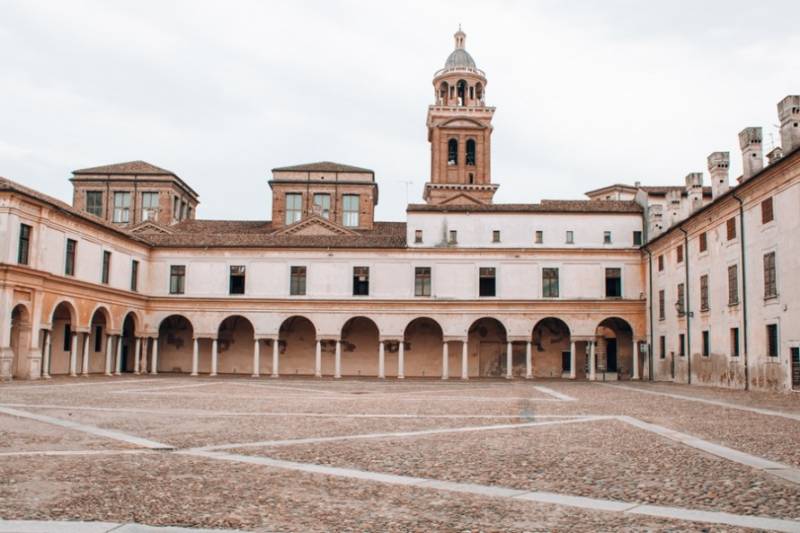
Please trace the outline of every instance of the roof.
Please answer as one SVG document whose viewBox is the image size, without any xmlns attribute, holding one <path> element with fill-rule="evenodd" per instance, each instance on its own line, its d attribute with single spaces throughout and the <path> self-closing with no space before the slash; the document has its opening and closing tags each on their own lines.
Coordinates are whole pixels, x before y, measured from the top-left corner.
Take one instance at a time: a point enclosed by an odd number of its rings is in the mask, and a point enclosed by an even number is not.
<svg viewBox="0 0 800 533">
<path fill-rule="evenodd" d="M 466 204 L 448 205 L 409 204 L 406 212 L 485 212 L 508 213 L 533 213 L 537 212 L 556 213 L 642 213 L 642 207 L 637 203 L 633 201 L 601 200 L 544 200 L 537 204 L 490 204 L 470 205 Z"/>
<path fill-rule="evenodd" d="M 618 183 L 591 190 L 583 193 L 588 196 L 608 190 L 621 189 L 626 189 L 634 192 L 640 189 L 649 194 L 656 195 L 666 195 L 668 191 L 679 190 L 685 195 L 685 186 L 638 186 Z M 703 189 L 703 194 L 709 197 L 712 193 L 712 188 L 706 185 Z"/>
<path fill-rule="evenodd" d="M 462 48 L 457 48 L 447 58 L 444 69 L 451 69 L 466 68 L 475 69 L 476 65 L 474 60 L 466 50 Z"/>
<path fill-rule="evenodd" d="M 113 164 L 76 170 L 71 173 L 78 175 L 85 174 L 112 174 L 135 175 L 168 175 L 178 177 L 173 172 L 156 166 L 144 161 L 138 160 L 134 161 Z"/>
<path fill-rule="evenodd" d="M 328 161 L 320 161 L 322 162 L 317 162 L 281 167 L 273 168 L 272 172 L 280 171 L 329 172 L 369 173 L 374 175 L 374 171 L 369 169 Z"/>
</svg>

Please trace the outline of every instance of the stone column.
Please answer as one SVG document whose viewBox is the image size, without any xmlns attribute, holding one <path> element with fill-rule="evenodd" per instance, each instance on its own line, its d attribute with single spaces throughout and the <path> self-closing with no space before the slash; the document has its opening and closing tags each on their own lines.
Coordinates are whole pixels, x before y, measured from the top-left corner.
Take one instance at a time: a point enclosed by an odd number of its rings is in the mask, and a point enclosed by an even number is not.
<svg viewBox="0 0 800 533">
<path fill-rule="evenodd" d="M 113 344 L 113 340 L 111 335 L 106 334 L 106 343 L 105 366 L 105 375 L 110 376 L 112 375 Z"/>
<path fill-rule="evenodd" d="M 570 345 L 570 379 L 576 379 L 577 375 L 576 360 L 576 342 L 571 340 Z"/>
<path fill-rule="evenodd" d="M 399 344 L 398 355 L 398 379 L 404 379 L 404 339 L 401 339 Z"/>
<path fill-rule="evenodd" d="M 279 337 L 276 336 L 273 340 L 272 361 L 272 371 L 271 378 L 279 378 Z"/>
<path fill-rule="evenodd" d="M 385 346 L 384 341 L 379 341 L 378 364 L 378 376 L 381 380 L 385 378 Z"/>
<path fill-rule="evenodd" d="M 141 350 L 142 354 L 141 359 L 141 365 L 140 369 L 142 374 L 147 374 L 148 368 L 149 337 L 142 337 L 142 346 Z"/>
<path fill-rule="evenodd" d="M 506 379 L 512 379 L 513 375 L 513 346 L 511 341 L 508 341 L 506 348 L 506 362 L 507 368 L 506 375 Z"/>
<path fill-rule="evenodd" d="M 260 341 L 258 338 L 254 338 L 253 357 L 252 367 L 253 369 L 251 377 L 256 378 L 260 376 Z"/>
<path fill-rule="evenodd" d="M 315 346 L 315 377 L 322 377 L 321 362 L 321 341 L 318 339 Z"/>
<path fill-rule="evenodd" d="M 341 341 L 337 339 L 335 347 L 335 367 L 334 378 L 341 378 Z"/>
<path fill-rule="evenodd" d="M 52 334 L 50 330 L 45 330 L 45 334 L 44 359 L 42 367 L 42 377 L 46 379 L 50 379 L 49 371 L 50 367 L 51 350 L 52 340 Z"/>
<path fill-rule="evenodd" d="M 123 343 L 123 337 L 121 334 L 117 336 L 117 349 L 115 370 L 115 374 L 119 377 L 121 374 Z"/>
<path fill-rule="evenodd" d="M 461 379 L 465 380 L 469 379 L 468 372 L 468 339 L 465 338 L 462 342 L 462 358 Z"/>
<path fill-rule="evenodd" d="M 158 343 L 159 339 L 157 336 L 152 339 L 152 347 L 151 368 L 150 373 L 155 376 L 158 372 L 157 368 L 158 362 Z"/>
<path fill-rule="evenodd" d="M 84 338 L 82 360 L 82 370 L 81 372 L 82 376 L 87 377 L 89 374 L 90 337 L 90 333 L 84 333 Z"/>
<path fill-rule="evenodd" d="M 137 336 L 135 340 L 134 357 L 134 374 L 138 375 L 140 372 L 140 361 L 141 339 Z"/>
<path fill-rule="evenodd" d="M 590 341 L 589 345 L 590 355 L 589 353 L 590 359 L 590 380 L 594 381 L 596 378 L 596 358 L 595 345 L 595 341 Z"/>
<path fill-rule="evenodd" d="M 210 376 L 216 376 L 218 367 L 218 342 L 217 338 L 212 338 L 212 344 L 211 365 L 211 369 Z"/>
<path fill-rule="evenodd" d="M 199 347 L 198 338 L 193 338 L 193 348 L 192 363 L 192 367 L 191 376 L 198 376 L 199 358 Z"/>
<path fill-rule="evenodd" d="M 636 380 L 640 380 L 639 365 L 639 342 L 638 344 L 634 338 L 632 344 L 633 368 L 632 375 L 632 379 Z"/>
<path fill-rule="evenodd" d="M 78 348 L 77 346 L 78 342 L 77 337 L 77 333 L 71 331 L 71 339 L 70 362 L 70 377 L 77 377 L 77 352 Z"/>
<path fill-rule="evenodd" d="M 447 341 L 443 341 L 442 350 L 442 379 L 445 380 L 449 379 L 449 349 Z"/>
<path fill-rule="evenodd" d="M 526 344 L 526 379 L 533 379 L 532 358 L 532 341 L 527 339 Z"/>
</svg>

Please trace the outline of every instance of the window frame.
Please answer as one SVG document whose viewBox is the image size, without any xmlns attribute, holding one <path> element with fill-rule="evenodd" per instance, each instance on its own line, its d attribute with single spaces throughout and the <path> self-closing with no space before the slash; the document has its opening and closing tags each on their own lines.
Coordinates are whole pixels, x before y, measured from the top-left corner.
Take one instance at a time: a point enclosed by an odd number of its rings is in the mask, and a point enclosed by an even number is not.
<svg viewBox="0 0 800 533">
<path fill-rule="evenodd" d="M 659 338 L 659 358 L 662 359 L 666 359 L 666 336 L 662 335 Z"/>
<path fill-rule="evenodd" d="M 491 298 L 497 296 L 497 268 L 493 266 L 482 266 L 478 268 L 478 298 Z M 487 290 L 490 288 L 489 284 L 484 285 L 483 280 L 491 280 L 491 290 L 492 291 Z M 491 276 L 489 275 L 489 271 L 491 271 Z"/>
<path fill-rule="evenodd" d="M 174 295 L 180 295 L 185 294 L 186 268 L 186 265 L 170 265 L 169 294 Z"/>
<path fill-rule="evenodd" d="M 621 299 L 623 296 L 623 292 L 622 267 L 605 267 L 605 297 L 608 299 Z M 618 274 L 616 278 L 617 282 L 617 293 L 619 294 L 611 295 L 609 293 L 609 279 L 615 279 L 613 278 L 609 278 L 609 273 L 614 271 Z"/>
<path fill-rule="evenodd" d="M 416 229 L 414 235 L 414 243 L 417 244 L 421 244 L 423 241 L 423 230 L 419 229 Z"/>
<path fill-rule="evenodd" d="M 298 222 L 302 220 L 303 210 L 303 194 L 296 192 L 286 192 L 284 195 L 284 223 L 288 226 Z M 296 206 L 293 204 L 297 203 Z"/>
<path fill-rule="evenodd" d="M 501 241 L 501 231 L 499 230 L 492 230 L 492 243 L 500 243 Z"/>
<path fill-rule="evenodd" d="M 701 330 L 702 346 L 702 357 L 710 357 L 710 335 L 709 330 Z"/>
<path fill-rule="evenodd" d="M 612 232 L 606 229 L 603 233 L 603 243 L 604 245 L 608 245 L 612 244 Z"/>
<path fill-rule="evenodd" d="M 726 221 L 726 240 L 731 241 L 737 238 L 736 218 L 735 216 L 730 218 Z"/>
<path fill-rule="evenodd" d="M 356 228 L 360 226 L 360 195 L 356 194 L 342 194 L 342 225 L 346 227 Z M 355 210 L 353 210 L 352 206 L 348 207 L 348 200 L 352 200 L 355 199 Z"/>
<path fill-rule="evenodd" d="M 574 230 L 566 230 L 565 239 L 566 239 L 565 244 L 574 244 Z"/>
<path fill-rule="evenodd" d="M 764 299 L 767 300 L 778 298 L 777 278 L 776 261 L 776 253 L 774 250 L 763 254 L 763 270 L 764 292 Z"/>
<path fill-rule="evenodd" d="M 119 191 L 113 191 L 113 205 L 112 222 L 116 224 L 127 224 L 131 223 L 131 191 L 117 190 Z M 123 203 L 119 205 L 117 199 L 120 198 L 127 198 L 127 205 Z"/>
<path fill-rule="evenodd" d="M 739 327 L 731 327 L 730 330 L 730 339 L 731 357 L 740 357 L 740 336 Z"/>
<path fill-rule="evenodd" d="M 660 254 L 657 258 L 658 268 L 658 272 L 663 272 L 665 267 L 664 255 Z"/>
<path fill-rule="evenodd" d="M 700 277 L 699 288 L 700 286 L 700 312 L 707 312 L 710 310 L 709 299 L 709 288 L 708 284 L 709 276 L 708 274 L 702 274 Z"/>
<path fill-rule="evenodd" d="M 155 221 L 158 217 L 160 197 L 160 193 L 157 191 L 142 191 L 140 201 L 141 202 L 140 209 L 140 221 Z M 146 205 L 145 198 L 151 199 L 155 199 L 155 205 Z"/>
<path fill-rule="evenodd" d="M 666 308 L 666 294 L 665 289 L 660 289 L 658 293 L 658 302 L 659 320 L 662 321 L 666 319 L 665 306 Z"/>
<path fill-rule="evenodd" d="M 111 252 L 107 250 L 103 250 L 102 260 L 101 283 L 105 284 L 109 284 L 110 277 L 111 259 Z"/>
<path fill-rule="evenodd" d="M 633 238 L 633 246 L 641 246 L 643 243 L 642 238 L 643 240 L 643 232 L 640 230 L 634 230 L 632 240 Z"/>
<path fill-rule="evenodd" d="M 103 196 L 103 191 L 91 190 L 85 190 L 85 208 L 86 212 L 100 218 L 104 217 L 103 216 L 104 207 Z M 90 201 L 90 197 L 97 199 L 99 199 L 99 205 L 94 205 Z M 91 208 L 95 206 L 97 213 Z"/>
<path fill-rule="evenodd" d="M 17 263 L 21 265 L 29 265 L 30 259 L 30 252 L 31 238 L 33 231 L 33 226 L 24 223 L 20 223 L 19 227 L 18 246 Z"/>
<path fill-rule="evenodd" d="M 686 314 L 686 291 L 684 282 L 677 283 L 677 298 L 676 303 L 677 313 L 678 317 L 684 317 Z"/>
<path fill-rule="evenodd" d="M 734 306 L 739 304 L 739 287 L 738 264 L 733 264 L 727 266 L 728 292 L 728 306 Z"/>
<path fill-rule="evenodd" d="M 370 286 L 370 266 L 353 266 L 352 275 L 352 296 L 369 296 Z M 357 279 L 364 276 L 365 280 Z"/>
<path fill-rule="evenodd" d="M 428 297 L 432 296 L 432 268 L 428 266 L 414 266 L 414 297 Z"/>
<path fill-rule="evenodd" d="M 138 292 L 138 284 L 139 264 L 138 260 L 133 259 L 131 263 L 131 271 L 130 290 L 133 292 Z"/>
<path fill-rule="evenodd" d="M 331 210 L 331 194 L 323 192 L 314 192 L 312 198 L 312 204 L 315 208 L 319 208 L 319 216 L 327 220 L 330 220 L 332 211 Z M 320 203 L 318 203 L 318 199 L 327 199 L 327 207 Z"/>
<path fill-rule="evenodd" d="M 676 248 L 676 262 L 677 264 L 681 264 L 684 260 L 684 249 L 683 244 L 679 244 Z"/>
<path fill-rule="evenodd" d="M 246 265 L 229 265 L 229 295 L 238 296 L 246 294 Z"/>
<path fill-rule="evenodd" d="M 307 296 L 307 282 L 308 270 L 306 265 L 290 265 L 289 280 L 289 296 Z"/>
<path fill-rule="evenodd" d="M 560 276 L 559 267 L 542 267 L 541 277 L 542 281 L 542 298 L 560 298 Z"/>
<path fill-rule="evenodd" d="M 766 324 L 766 331 L 767 349 L 766 351 L 767 357 L 774 358 L 778 358 L 780 354 L 780 343 L 779 332 L 777 323 L 773 323 L 769 324 Z"/>
<path fill-rule="evenodd" d="M 77 247 L 78 241 L 75 239 L 67 238 L 65 248 L 65 264 L 64 273 L 65 275 L 74 277 L 76 272 L 77 260 Z"/>
<path fill-rule="evenodd" d="M 767 224 L 774 221 L 774 210 L 773 197 L 769 197 L 761 202 L 761 219 L 762 225 Z"/>
<path fill-rule="evenodd" d="M 701 234 L 700 232 L 698 239 L 698 243 L 699 253 L 703 253 L 707 251 L 708 249 L 707 236 L 707 232 L 702 232 Z"/>
<path fill-rule="evenodd" d="M 679 349 L 679 356 L 681 357 L 685 357 L 686 355 L 686 338 L 685 333 L 679 333 L 678 337 Z"/>
<path fill-rule="evenodd" d="M 535 230 L 534 239 L 534 244 L 543 244 L 543 230 Z"/>
</svg>

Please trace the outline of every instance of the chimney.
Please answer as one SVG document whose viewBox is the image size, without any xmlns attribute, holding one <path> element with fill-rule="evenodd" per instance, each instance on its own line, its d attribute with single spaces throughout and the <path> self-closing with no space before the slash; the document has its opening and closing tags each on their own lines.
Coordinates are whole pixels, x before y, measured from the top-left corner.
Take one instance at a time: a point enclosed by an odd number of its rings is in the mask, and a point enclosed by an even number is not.
<svg viewBox="0 0 800 533">
<path fill-rule="evenodd" d="M 744 182 L 762 170 L 763 166 L 762 127 L 747 127 L 739 133 L 740 146 L 742 150 L 743 164 L 743 174 L 739 182 Z"/>
<path fill-rule="evenodd" d="M 648 239 L 654 238 L 663 232 L 663 222 L 662 218 L 663 212 L 663 206 L 659 204 L 648 205 L 647 211 L 648 217 Z"/>
<path fill-rule="evenodd" d="M 667 191 L 666 198 L 668 213 L 668 227 L 672 226 L 682 218 L 681 200 L 682 196 L 682 191 L 678 188 L 674 188 Z"/>
<path fill-rule="evenodd" d="M 787 154 L 800 146 L 800 95 L 789 95 L 779 102 L 777 106 L 780 123 L 780 129 L 782 150 L 783 154 Z"/>
<path fill-rule="evenodd" d="M 703 172 L 694 172 L 688 174 L 685 178 L 687 196 L 689 200 L 689 211 L 692 213 L 699 209 L 703 206 Z"/>
<path fill-rule="evenodd" d="M 770 151 L 766 156 L 768 165 L 772 165 L 777 161 L 782 158 L 783 154 L 781 147 L 776 147 Z"/>
<path fill-rule="evenodd" d="M 729 152 L 714 152 L 708 156 L 707 160 L 711 183 L 712 193 L 712 200 L 724 194 L 729 190 L 729 168 L 730 156 Z"/>
</svg>

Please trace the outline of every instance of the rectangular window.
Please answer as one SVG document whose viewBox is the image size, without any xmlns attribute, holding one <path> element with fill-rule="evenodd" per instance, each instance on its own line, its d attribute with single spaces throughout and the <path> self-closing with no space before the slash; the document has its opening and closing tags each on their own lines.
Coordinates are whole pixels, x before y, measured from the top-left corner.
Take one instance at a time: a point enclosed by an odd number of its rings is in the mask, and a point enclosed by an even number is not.
<svg viewBox="0 0 800 533">
<path fill-rule="evenodd" d="M 322 217 L 326 219 L 330 219 L 330 215 L 331 199 L 330 194 L 322 193 L 315 193 L 313 197 L 313 201 L 315 209 L 315 213 Z"/>
<path fill-rule="evenodd" d="M 571 230 L 567 230 L 566 233 L 566 244 L 574 244 L 574 232 Z"/>
<path fill-rule="evenodd" d="M 71 325 L 66 323 L 64 326 L 63 339 L 63 343 L 62 347 L 64 352 L 71 352 L 71 336 L 72 338 Z"/>
<path fill-rule="evenodd" d="M 685 356 L 686 354 L 685 338 L 685 334 L 680 333 L 682 334 L 679 334 L 679 355 L 681 356 Z"/>
<path fill-rule="evenodd" d="M 559 268 L 542 268 L 542 293 L 544 298 L 555 298 L 559 297 Z"/>
<path fill-rule="evenodd" d="M 174 220 L 180 221 L 180 198 L 176 196 L 176 197 L 173 198 L 173 212 L 172 210 Z"/>
<path fill-rule="evenodd" d="M 543 232 L 542 230 L 539 230 L 535 231 L 535 243 L 538 244 L 542 244 L 543 242 Z"/>
<path fill-rule="evenodd" d="M 678 316 L 681 317 L 685 315 L 685 287 L 683 283 L 679 283 L 677 286 L 677 293 L 678 297 L 677 302 L 677 308 Z"/>
<path fill-rule="evenodd" d="M 306 295 L 307 267 L 303 266 L 292 266 L 290 269 L 290 295 L 295 296 L 301 296 Z"/>
<path fill-rule="evenodd" d="M 634 246 L 638 246 L 642 245 L 642 231 L 633 231 L 633 244 Z"/>
<path fill-rule="evenodd" d="M 302 217 L 302 194 L 296 193 L 287 193 L 285 196 L 285 224 L 289 225 L 299 221 Z"/>
<path fill-rule="evenodd" d="M 738 270 L 737 265 L 732 265 L 728 267 L 728 305 L 736 305 L 739 303 L 738 292 Z"/>
<path fill-rule="evenodd" d="M 479 297 L 492 297 L 496 296 L 496 271 L 494 267 L 481 267 L 479 270 Z"/>
<path fill-rule="evenodd" d="M 359 227 L 359 219 L 360 199 L 359 195 L 344 194 L 343 197 L 343 225 L 347 227 Z"/>
<path fill-rule="evenodd" d="M 172 265 L 170 268 L 170 294 L 184 294 L 185 286 L 185 265 Z"/>
<path fill-rule="evenodd" d="M 705 330 L 706 331 L 702 331 L 702 355 L 706 357 L 710 356 L 710 340 L 709 331 Z"/>
<path fill-rule="evenodd" d="M 102 326 L 95 326 L 94 349 L 95 352 L 100 352 L 102 349 L 102 333 L 103 329 Z"/>
<path fill-rule="evenodd" d="M 611 244 L 612 242 L 612 236 L 611 231 L 604 231 L 603 238 L 603 243 L 606 244 Z"/>
<path fill-rule="evenodd" d="M 727 220 L 726 224 L 727 240 L 732 240 L 736 238 L 736 222 L 735 218 L 731 218 Z"/>
<path fill-rule="evenodd" d="M 779 351 L 778 328 L 777 324 L 770 324 L 766 326 L 767 340 L 767 355 L 770 357 L 778 357 Z"/>
<path fill-rule="evenodd" d="M 709 311 L 709 303 L 708 280 L 708 275 L 705 274 L 700 276 L 700 311 Z"/>
<path fill-rule="evenodd" d="M 773 201 L 771 197 L 762 201 L 761 205 L 762 225 L 772 221 L 774 219 L 773 206 Z"/>
<path fill-rule="evenodd" d="M 233 295 L 240 295 L 245 294 L 246 267 L 243 265 L 230 265 L 229 282 L 229 293 Z"/>
<path fill-rule="evenodd" d="M 142 192 L 141 221 L 154 220 L 157 218 L 158 211 L 159 193 L 157 192 Z"/>
<path fill-rule="evenodd" d="M 180 213 L 180 218 L 181 220 L 185 220 L 187 211 L 187 203 L 184 201 L 181 202 Z"/>
<path fill-rule="evenodd" d="M 91 214 L 98 217 L 102 218 L 103 214 L 103 201 L 102 203 L 103 193 L 100 191 L 86 191 L 86 211 Z"/>
<path fill-rule="evenodd" d="M 621 268 L 605 268 L 605 274 L 606 296 L 608 298 L 621 298 Z"/>
<path fill-rule="evenodd" d="M 188 206 L 186 212 L 186 218 L 188 219 L 192 219 L 193 217 L 193 208 L 190 206 Z"/>
<path fill-rule="evenodd" d="M 705 252 L 707 249 L 707 234 L 708 233 L 704 232 L 699 235 L 699 252 Z"/>
<path fill-rule="evenodd" d="M 776 298 L 778 294 L 777 290 L 776 275 L 775 252 L 769 252 L 763 256 L 764 284 L 764 299 Z"/>
<path fill-rule="evenodd" d="M 661 289 L 663 290 L 659 290 L 659 320 L 664 320 L 665 318 L 665 290 Z"/>
<path fill-rule="evenodd" d="M 416 243 L 422 243 L 423 241 L 423 231 L 421 230 L 415 230 L 415 234 L 414 241 Z"/>
<path fill-rule="evenodd" d="M 658 258 L 658 271 L 663 271 L 664 269 L 664 257 L 663 255 L 659 255 Z"/>
<path fill-rule="evenodd" d="M 501 232 L 498 230 L 493 230 L 492 235 L 492 242 L 495 243 L 499 243 L 501 238 Z"/>
<path fill-rule="evenodd" d="M 449 244 L 455 244 L 458 242 L 457 239 L 457 231 L 455 230 L 450 230 L 449 233 Z"/>
<path fill-rule="evenodd" d="M 138 291 L 138 280 L 139 262 L 136 260 L 132 260 L 131 267 L 131 271 L 130 290 L 134 292 Z"/>
<path fill-rule="evenodd" d="M 114 202 L 113 223 L 126 223 L 130 222 L 130 216 L 131 194 L 130 192 L 114 192 Z"/>
<path fill-rule="evenodd" d="M 660 359 L 665 359 L 666 357 L 666 340 L 665 336 L 660 336 L 659 341 L 659 353 Z"/>
<path fill-rule="evenodd" d="M 730 343 L 731 345 L 730 350 L 731 356 L 736 357 L 740 356 L 739 329 L 740 328 L 730 328 Z"/>
<path fill-rule="evenodd" d="M 66 244 L 65 272 L 65 275 L 74 276 L 75 274 L 75 265 L 76 255 L 77 241 L 71 239 L 67 239 Z"/>
<path fill-rule="evenodd" d="M 415 267 L 415 296 L 431 296 L 431 267 Z"/>
<path fill-rule="evenodd" d="M 26 224 L 20 224 L 20 230 L 18 246 L 18 264 L 25 265 L 29 264 L 30 242 L 32 227 Z"/>
<path fill-rule="evenodd" d="M 683 261 L 683 245 L 679 245 L 676 249 L 676 262 L 678 263 L 682 263 Z"/>
<path fill-rule="evenodd" d="M 353 267 L 353 296 L 365 296 L 369 295 L 369 267 Z"/>
<path fill-rule="evenodd" d="M 110 270 L 111 252 L 107 251 L 103 251 L 102 268 L 101 281 L 104 285 L 109 283 Z"/>
</svg>

